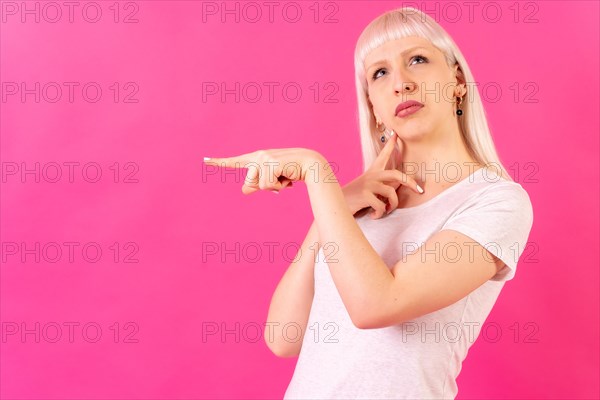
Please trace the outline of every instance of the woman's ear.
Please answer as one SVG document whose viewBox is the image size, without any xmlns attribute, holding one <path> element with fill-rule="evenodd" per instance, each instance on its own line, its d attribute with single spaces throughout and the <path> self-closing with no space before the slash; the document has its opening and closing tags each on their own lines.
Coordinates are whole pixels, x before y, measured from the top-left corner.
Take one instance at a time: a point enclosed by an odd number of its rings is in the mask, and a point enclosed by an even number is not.
<svg viewBox="0 0 600 400">
<path fill-rule="evenodd" d="M 374 117 L 376 122 L 380 120 L 377 114 L 374 109 L 374 107 L 369 98 L 367 96 L 367 101 L 371 111 Z"/>
<path fill-rule="evenodd" d="M 367 102 L 369 106 L 372 109 L 370 110 L 374 110 L 374 108 L 369 96 L 367 94 Z"/>
<path fill-rule="evenodd" d="M 373 110 L 373 115 L 375 119 L 376 123 L 381 123 L 381 120 L 377 114 L 377 112 L 376 114 Z"/>
<path fill-rule="evenodd" d="M 463 71 L 462 70 L 457 62 L 454 66 L 454 73 L 456 78 L 457 84 L 456 88 L 457 94 L 457 95 L 461 97 L 465 95 L 467 91 L 466 88 L 466 82 Z"/>
</svg>

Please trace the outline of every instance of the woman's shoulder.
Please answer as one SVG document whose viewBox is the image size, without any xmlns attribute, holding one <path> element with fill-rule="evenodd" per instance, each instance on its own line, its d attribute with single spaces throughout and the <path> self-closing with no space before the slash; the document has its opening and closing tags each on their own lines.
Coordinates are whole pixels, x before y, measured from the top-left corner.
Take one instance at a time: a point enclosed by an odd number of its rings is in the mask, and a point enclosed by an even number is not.
<svg viewBox="0 0 600 400">
<path fill-rule="evenodd" d="M 505 185 L 523 189 L 523 187 L 510 176 L 505 169 L 492 165 L 481 165 L 474 175 L 480 182 L 492 184 Z"/>
<path fill-rule="evenodd" d="M 490 207 L 500 207 L 506 210 L 517 210 L 526 211 L 528 215 L 533 213 L 533 208 L 531 199 L 526 189 L 518 182 L 507 176 L 505 172 L 492 168 L 488 168 L 481 170 L 477 177 L 479 187 L 471 193 L 465 201 L 469 203 L 475 203 L 479 205 L 489 204 Z"/>
</svg>

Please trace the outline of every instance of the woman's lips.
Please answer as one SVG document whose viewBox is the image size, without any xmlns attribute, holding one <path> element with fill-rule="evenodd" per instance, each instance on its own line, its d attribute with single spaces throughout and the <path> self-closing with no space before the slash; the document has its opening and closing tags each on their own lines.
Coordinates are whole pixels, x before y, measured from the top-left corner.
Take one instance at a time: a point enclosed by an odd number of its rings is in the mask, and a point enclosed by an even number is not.
<svg viewBox="0 0 600 400">
<path fill-rule="evenodd" d="M 406 117 L 413 114 L 423 108 L 423 105 L 412 105 L 412 106 L 405 108 L 401 110 L 397 113 L 397 116 L 403 118 L 401 117 Z"/>
</svg>

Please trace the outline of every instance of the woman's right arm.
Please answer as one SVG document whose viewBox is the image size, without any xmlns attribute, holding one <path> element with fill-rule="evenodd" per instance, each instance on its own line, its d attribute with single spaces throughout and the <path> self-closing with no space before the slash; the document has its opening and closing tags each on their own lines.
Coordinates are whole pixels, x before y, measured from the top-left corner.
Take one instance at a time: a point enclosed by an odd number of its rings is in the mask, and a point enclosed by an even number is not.
<svg viewBox="0 0 600 400">
<path fill-rule="evenodd" d="M 296 257 L 285 272 L 273 294 L 268 312 L 267 323 L 264 332 L 264 338 L 267 345 L 272 352 L 279 357 L 291 357 L 299 355 L 305 331 L 307 327 L 309 315 L 314 295 L 314 268 L 316 255 L 320 248 L 317 226 L 314 220 Z M 298 325 L 300 329 L 300 337 L 296 338 Z M 286 331 L 288 338 L 284 335 Z"/>
</svg>

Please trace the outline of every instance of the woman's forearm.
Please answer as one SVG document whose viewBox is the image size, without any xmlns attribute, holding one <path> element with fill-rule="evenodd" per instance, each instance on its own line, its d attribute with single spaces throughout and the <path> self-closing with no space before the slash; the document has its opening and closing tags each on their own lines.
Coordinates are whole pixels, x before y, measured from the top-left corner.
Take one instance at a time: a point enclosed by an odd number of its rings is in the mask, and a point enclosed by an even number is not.
<svg viewBox="0 0 600 400">
<path fill-rule="evenodd" d="M 305 179 L 312 209 L 325 259 L 328 263 L 330 272 L 351 319 L 355 325 L 360 327 L 369 315 L 387 300 L 389 289 L 393 280 L 393 275 L 379 255 L 367 240 L 354 218 L 346 202 L 341 188 L 326 159 L 321 156 L 309 170 Z M 329 245 L 330 251 L 324 244 Z"/>
</svg>

